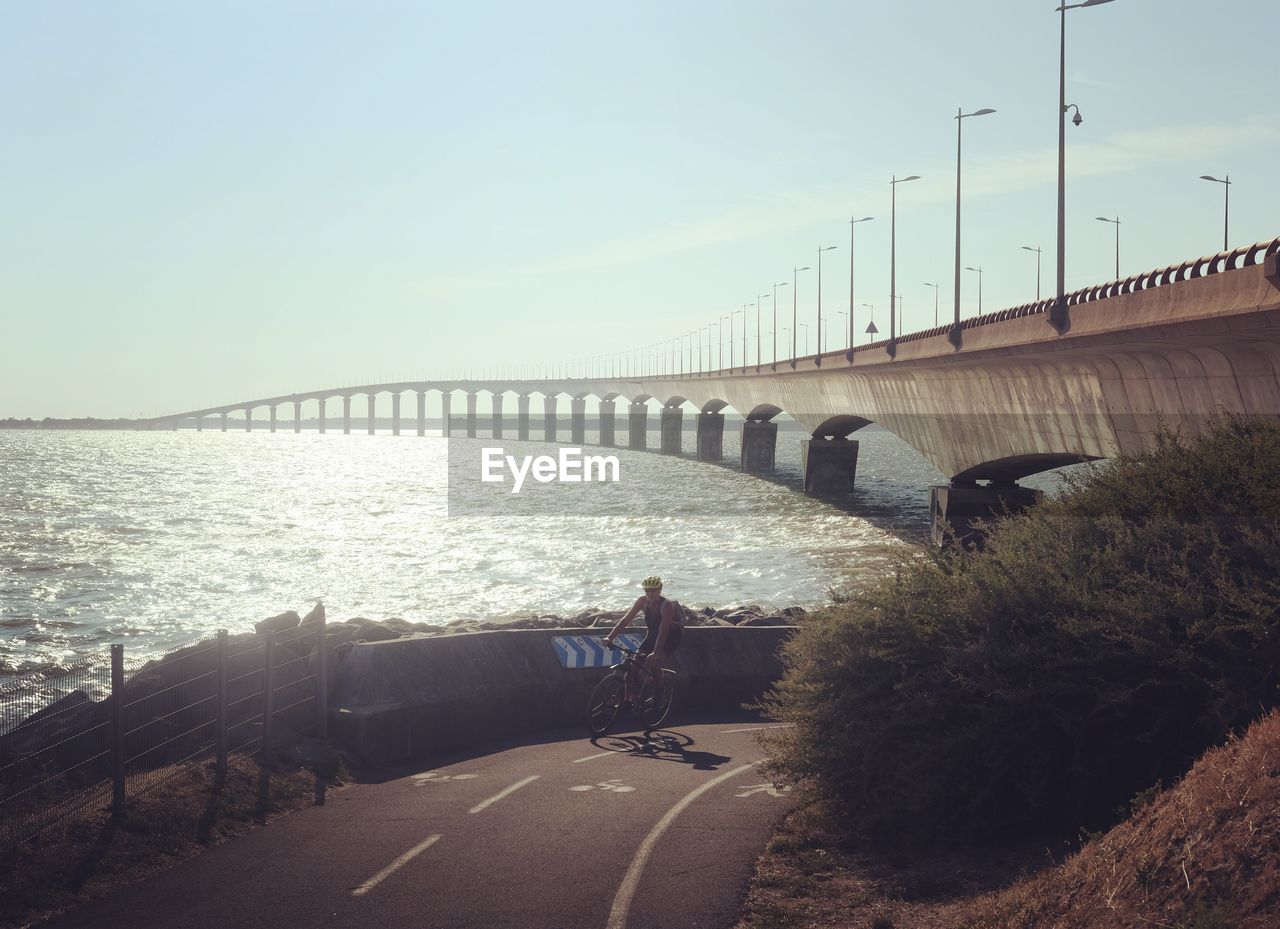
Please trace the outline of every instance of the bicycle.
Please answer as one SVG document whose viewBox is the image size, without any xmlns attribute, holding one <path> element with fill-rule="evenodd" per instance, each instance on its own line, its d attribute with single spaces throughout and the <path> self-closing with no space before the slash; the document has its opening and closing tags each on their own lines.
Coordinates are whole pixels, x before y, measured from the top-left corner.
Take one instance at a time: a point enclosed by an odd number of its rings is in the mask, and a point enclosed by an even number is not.
<svg viewBox="0 0 1280 929">
<path fill-rule="evenodd" d="M 638 651 L 616 644 L 612 646 L 625 655 L 595 687 L 588 703 L 587 718 L 588 728 L 592 736 L 603 735 L 612 726 L 625 701 L 627 675 L 634 667 L 642 677 L 637 709 L 648 731 L 662 724 L 670 713 L 674 700 L 676 671 L 663 667 L 661 683 L 646 669 Z"/>
</svg>

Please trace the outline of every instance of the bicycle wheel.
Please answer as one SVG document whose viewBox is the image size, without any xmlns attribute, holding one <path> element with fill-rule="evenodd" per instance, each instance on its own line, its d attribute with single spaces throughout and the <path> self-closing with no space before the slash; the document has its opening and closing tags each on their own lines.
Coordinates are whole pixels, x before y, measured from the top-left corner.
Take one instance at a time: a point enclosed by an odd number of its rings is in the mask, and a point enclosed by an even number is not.
<svg viewBox="0 0 1280 929">
<path fill-rule="evenodd" d="M 642 685 L 640 696 L 641 715 L 646 727 L 650 729 L 656 728 L 662 724 L 669 714 L 673 703 L 675 686 L 675 675 L 664 670 L 660 681 L 648 675 Z"/>
<path fill-rule="evenodd" d="M 588 729 L 593 736 L 603 735 L 613 723 L 618 713 L 623 698 L 624 684 L 622 676 L 615 673 L 607 676 L 600 681 L 593 690 L 588 706 Z"/>
</svg>

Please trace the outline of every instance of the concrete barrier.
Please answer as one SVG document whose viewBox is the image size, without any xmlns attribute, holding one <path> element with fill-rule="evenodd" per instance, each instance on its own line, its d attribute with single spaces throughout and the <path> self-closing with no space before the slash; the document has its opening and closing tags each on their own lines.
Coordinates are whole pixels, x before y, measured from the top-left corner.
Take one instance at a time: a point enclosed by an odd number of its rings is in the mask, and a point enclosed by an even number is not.
<svg viewBox="0 0 1280 929">
<path fill-rule="evenodd" d="M 585 728 L 586 703 L 592 689 L 609 668 L 564 668 L 552 641 L 556 636 L 582 636 L 583 628 L 560 630 L 505 630 L 356 644 L 338 671 L 330 704 L 330 737 L 368 762 L 382 764 L 472 747 L 499 738 L 557 726 L 580 724 Z M 758 699 L 783 671 L 777 651 L 796 627 L 760 626 L 756 627 L 691 627 L 686 629 L 679 650 L 666 664 L 677 672 L 677 703 L 672 718 L 676 723 L 684 712 L 735 708 Z"/>
</svg>

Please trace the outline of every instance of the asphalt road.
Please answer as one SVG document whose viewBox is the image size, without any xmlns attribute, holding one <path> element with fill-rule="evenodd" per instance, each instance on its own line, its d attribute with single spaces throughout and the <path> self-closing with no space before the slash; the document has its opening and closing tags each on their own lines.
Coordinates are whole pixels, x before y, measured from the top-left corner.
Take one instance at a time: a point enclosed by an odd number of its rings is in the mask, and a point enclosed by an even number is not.
<svg viewBox="0 0 1280 929">
<path fill-rule="evenodd" d="M 53 929 L 162 929 L 243 929 L 303 927 L 461 929 L 721 929 L 732 926 L 754 862 L 788 805 L 787 791 L 770 785 L 754 766 L 764 756 L 755 739 L 767 724 L 739 716 L 727 721 L 679 724 L 649 735 L 625 729 L 592 741 L 578 731 L 546 733 L 530 741 L 402 772 L 382 782 L 357 784 L 332 796 L 327 806 L 301 811 L 46 925 Z"/>
</svg>

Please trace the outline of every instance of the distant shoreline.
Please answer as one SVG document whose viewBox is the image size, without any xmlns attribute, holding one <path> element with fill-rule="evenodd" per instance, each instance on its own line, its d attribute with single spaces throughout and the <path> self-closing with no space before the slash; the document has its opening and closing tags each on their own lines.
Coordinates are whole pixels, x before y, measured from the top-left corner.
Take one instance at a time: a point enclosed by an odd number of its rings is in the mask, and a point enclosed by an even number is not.
<svg viewBox="0 0 1280 929">
<path fill-rule="evenodd" d="M 124 431 L 174 431 L 170 421 L 146 419 L 108 419 L 86 418 L 63 419 L 47 417 L 41 420 L 8 418 L 0 420 L 0 430 L 109 430 Z M 542 415 L 529 417 L 530 441 L 540 440 L 543 426 Z M 476 421 L 480 438 L 487 438 L 493 420 L 489 414 L 478 414 Z M 789 418 L 774 418 L 781 431 L 805 431 L 801 424 Z M 466 417 L 453 415 L 454 438 L 465 438 Z M 401 433 L 413 433 L 417 426 L 416 416 L 405 416 L 400 421 Z M 325 417 L 326 432 L 341 432 L 343 419 L 339 417 Z M 221 431 L 221 418 L 212 414 L 205 417 L 205 431 Z M 270 432 L 270 419 L 254 418 L 252 432 Z M 227 431 L 244 431 L 245 419 L 227 417 Z M 294 430 L 293 418 L 278 418 L 276 432 L 288 432 Z M 352 417 L 351 433 L 368 431 L 367 419 Z M 393 419 L 375 418 L 375 431 L 390 431 L 394 426 Z M 319 419 L 312 418 L 301 420 L 301 428 L 307 432 L 319 431 Z M 684 417 L 682 431 L 696 431 L 697 421 L 695 413 Z M 519 427 L 516 417 L 504 416 L 502 420 L 504 432 L 509 429 L 513 432 Z M 425 420 L 425 428 L 435 431 L 441 430 L 442 421 L 439 417 Z M 568 415 L 558 415 L 557 420 L 560 433 L 567 431 L 569 423 Z M 587 417 L 585 427 L 590 430 L 599 430 L 599 418 Z M 746 418 L 736 414 L 725 414 L 725 421 L 732 423 L 742 422 Z M 185 424 L 177 431 L 197 431 L 194 426 Z"/>
</svg>

